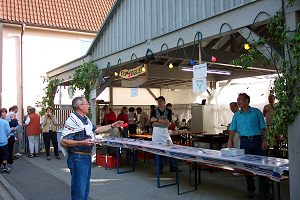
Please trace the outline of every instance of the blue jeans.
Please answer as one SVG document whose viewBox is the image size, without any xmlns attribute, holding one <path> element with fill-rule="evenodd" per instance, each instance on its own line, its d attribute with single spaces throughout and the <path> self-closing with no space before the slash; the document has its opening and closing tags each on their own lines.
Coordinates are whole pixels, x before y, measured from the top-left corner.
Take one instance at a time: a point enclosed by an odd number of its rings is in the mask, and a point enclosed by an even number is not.
<svg viewBox="0 0 300 200">
<path fill-rule="evenodd" d="M 87 200 L 88 198 L 90 182 L 91 172 L 91 155 L 87 155 L 77 154 L 70 153 L 68 157 L 67 162 L 68 167 L 70 170 L 72 178 L 71 183 L 71 199 L 74 200 Z"/>
<path fill-rule="evenodd" d="M 250 139 L 242 137 L 240 139 L 240 148 L 245 150 L 245 154 L 260 155 L 264 155 L 264 153 L 262 150 L 262 137 L 257 136 L 252 139 Z M 249 192 L 254 192 L 256 188 L 255 189 L 254 177 L 252 176 L 246 176 L 247 186 L 248 193 Z M 263 187 L 267 190 L 268 189 L 267 186 Z"/>
</svg>

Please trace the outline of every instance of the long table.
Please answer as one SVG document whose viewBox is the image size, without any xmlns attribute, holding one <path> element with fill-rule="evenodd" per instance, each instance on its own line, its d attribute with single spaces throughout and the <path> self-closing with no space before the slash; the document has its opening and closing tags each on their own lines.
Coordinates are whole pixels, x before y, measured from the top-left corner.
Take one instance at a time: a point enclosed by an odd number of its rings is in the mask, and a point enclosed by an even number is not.
<svg viewBox="0 0 300 200">
<path fill-rule="evenodd" d="M 191 140 L 191 136 L 194 135 L 202 135 L 208 132 L 204 131 L 191 131 L 179 130 L 177 131 L 171 131 L 173 132 L 169 135 L 173 138 L 179 136 L 183 136 L 187 141 L 187 143 L 191 145 L 192 144 Z M 128 134 L 129 138 L 139 139 L 152 140 L 152 134 L 148 133 L 143 133 L 145 134 Z"/>
<path fill-rule="evenodd" d="M 289 170 L 289 160 L 285 159 L 270 157 L 254 155 L 246 154 L 241 156 L 229 157 L 221 156 L 221 152 L 217 150 L 206 149 L 186 146 L 178 145 L 174 145 L 166 146 L 165 144 L 142 140 L 125 138 L 114 138 L 112 137 L 98 142 L 104 145 L 122 148 L 135 149 L 140 150 L 158 155 L 165 156 L 182 160 L 198 163 L 206 164 L 218 167 L 230 167 L 235 169 L 242 170 L 252 173 L 258 176 L 268 177 L 272 180 L 279 182 L 284 179 L 283 172 Z M 178 184 L 177 177 L 176 180 L 176 184 Z M 159 179 L 159 172 L 158 177 Z"/>
</svg>

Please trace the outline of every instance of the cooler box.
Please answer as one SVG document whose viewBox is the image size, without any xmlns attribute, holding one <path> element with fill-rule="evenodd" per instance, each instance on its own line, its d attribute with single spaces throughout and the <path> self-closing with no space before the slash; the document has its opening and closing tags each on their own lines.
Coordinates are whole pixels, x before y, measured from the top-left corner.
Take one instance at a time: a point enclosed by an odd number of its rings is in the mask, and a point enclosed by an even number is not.
<svg viewBox="0 0 300 200">
<path fill-rule="evenodd" d="M 117 161 L 115 156 L 106 156 L 103 154 L 96 154 L 96 165 L 98 166 L 105 167 L 105 162 L 106 164 L 105 160 L 107 157 L 107 168 L 116 168 L 117 164 Z"/>
<path fill-rule="evenodd" d="M 237 156 L 244 155 L 245 153 L 244 149 L 228 148 L 222 148 L 221 151 L 221 156 Z"/>
</svg>

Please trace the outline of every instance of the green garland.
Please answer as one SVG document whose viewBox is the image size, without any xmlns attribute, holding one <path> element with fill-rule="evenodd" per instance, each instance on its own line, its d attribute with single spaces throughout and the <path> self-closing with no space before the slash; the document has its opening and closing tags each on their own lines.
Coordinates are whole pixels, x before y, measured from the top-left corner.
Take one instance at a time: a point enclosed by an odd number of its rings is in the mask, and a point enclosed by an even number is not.
<svg viewBox="0 0 300 200">
<path fill-rule="evenodd" d="M 59 79 L 55 79 L 49 80 L 48 78 L 44 77 L 43 78 L 43 83 L 48 83 L 46 87 L 44 88 L 45 96 L 42 97 L 42 100 L 37 102 L 36 105 L 37 107 L 41 107 L 43 109 L 40 111 L 40 115 L 43 115 L 45 112 L 46 107 L 49 106 L 54 107 L 54 100 L 57 89 L 61 82 Z"/>
<path fill-rule="evenodd" d="M 278 73 L 278 76 L 275 81 L 273 91 L 270 92 L 275 94 L 278 101 L 275 105 L 275 114 L 272 121 L 272 125 L 268 135 L 269 144 L 274 144 L 276 135 L 283 135 L 287 140 L 288 130 L 288 125 L 294 122 L 295 119 L 300 112 L 300 89 L 299 91 L 300 83 L 300 33 L 299 24 L 297 29 L 293 34 L 282 22 L 283 16 L 279 11 L 271 20 L 267 27 L 267 36 L 261 39 L 253 45 L 251 49 L 247 53 L 243 54 L 237 59 L 233 61 L 234 64 L 243 66 L 247 68 L 254 65 L 258 60 L 265 65 L 272 64 L 275 66 Z M 272 44 L 272 45 L 280 55 L 276 54 L 272 52 L 271 59 L 266 59 L 257 49 L 258 47 L 262 47 L 267 44 Z M 280 56 L 285 59 L 280 60 Z"/>
</svg>

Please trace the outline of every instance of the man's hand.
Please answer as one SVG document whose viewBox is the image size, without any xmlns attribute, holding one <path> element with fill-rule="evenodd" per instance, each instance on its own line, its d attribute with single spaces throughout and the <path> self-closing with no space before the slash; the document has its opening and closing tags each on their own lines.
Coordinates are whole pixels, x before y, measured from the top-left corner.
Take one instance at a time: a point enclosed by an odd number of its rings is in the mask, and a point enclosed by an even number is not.
<svg viewBox="0 0 300 200">
<path fill-rule="evenodd" d="M 113 128 L 118 128 L 122 127 L 122 126 L 124 122 L 122 121 L 116 121 L 118 122 L 114 122 L 112 125 Z"/>
<path fill-rule="evenodd" d="M 95 144 L 94 140 L 90 139 L 85 139 L 87 140 L 83 140 L 82 143 L 83 146 L 91 146 Z"/>
<path fill-rule="evenodd" d="M 228 140 L 227 147 L 228 148 L 233 148 L 233 140 Z"/>
<path fill-rule="evenodd" d="M 266 140 L 264 138 L 262 141 L 262 150 L 266 150 L 269 146 Z"/>
</svg>

